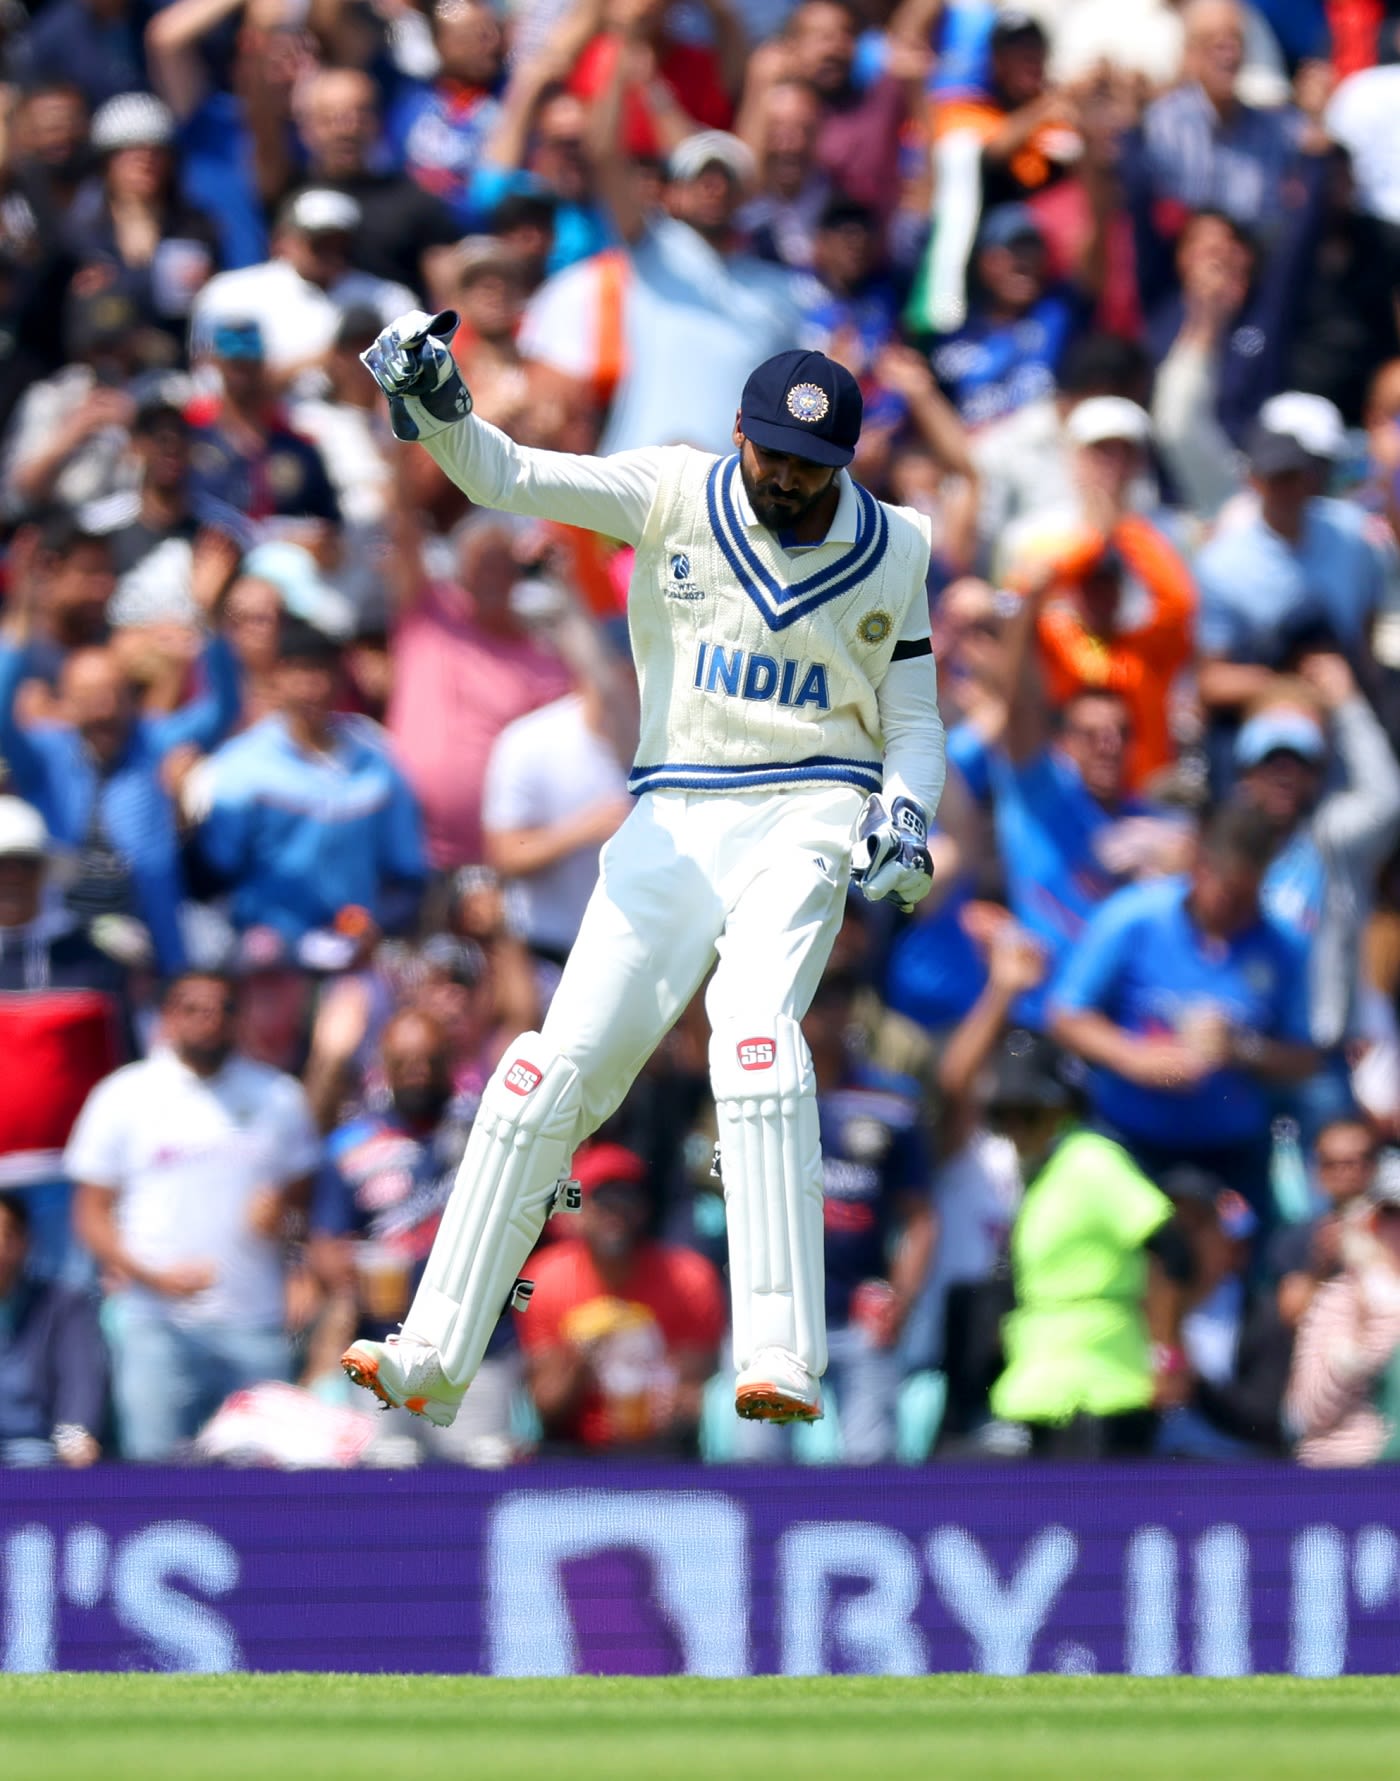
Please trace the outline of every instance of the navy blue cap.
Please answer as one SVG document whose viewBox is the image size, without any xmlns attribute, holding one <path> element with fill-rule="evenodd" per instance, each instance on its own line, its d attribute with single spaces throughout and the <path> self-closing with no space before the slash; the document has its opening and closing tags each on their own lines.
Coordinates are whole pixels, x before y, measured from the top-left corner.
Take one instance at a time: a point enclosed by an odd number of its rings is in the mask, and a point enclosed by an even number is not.
<svg viewBox="0 0 1400 1781">
<path fill-rule="evenodd" d="M 859 387 L 851 373 L 821 352 L 798 349 L 778 354 L 757 367 L 746 382 L 741 399 L 740 425 L 744 435 L 762 449 L 794 456 L 826 466 L 841 467 L 851 462 L 861 430 L 863 403 Z"/>
<path fill-rule="evenodd" d="M 1033 240 L 1043 243 L 1044 237 L 1033 211 L 1023 203 L 1007 202 L 996 206 L 984 213 L 976 238 L 977 249 L 1010 246 L 1021 241 Z"/>
</svg>

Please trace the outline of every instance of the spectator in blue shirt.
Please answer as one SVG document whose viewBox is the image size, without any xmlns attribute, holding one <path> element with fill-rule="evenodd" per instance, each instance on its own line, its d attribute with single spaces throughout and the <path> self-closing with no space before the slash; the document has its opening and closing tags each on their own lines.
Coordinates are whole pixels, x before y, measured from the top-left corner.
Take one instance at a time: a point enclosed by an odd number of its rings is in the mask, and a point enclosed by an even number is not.
<svg viewBox="0 0 1400 1781">
<path fill-rule="evenodd" d="M 1139 189 L 1139 202 L 1149 206 L 1171 200 L 1189 209 L 1216 208 L 1248 227 L 1269 226 L 1288 201 L 1286 176 L 1299 153 L 1300 115 L 1290 107 L 1262 110 L 1241 103 L 1235 87 L 1246 56 L 1243 10 L 1231 0 L 1198 0 L 1184 10 L 1186 30 L 1184 82 L 1155 100 L 1145 112 L 1139 137 L 1130 142 L 1129 163 Z"/>
<path fill-rule="evenodd" d="M 1296 943 L 1261 907 L 1261 888 L 1276 836 L 1268 816 L 1246 804 L 1220 809 L 1206 826 L 1190 876 L 1134 886 L 1109 900 L 1090 923 L 1053 989 L 1048 1013 L 1053 1036 L 1090 1066 L 1089 1093 L 1095 1117 L 1157 1180 L 1174 1164 L 1191 1163 L 1218 1173 L 1247 1198 L 1265 1226 L 1272 1223 L 1269 1172 L 1272 1090 L 1304 1081 L 1318 1065 L 1310 1039 L 1306 968 Z"/>
<path fill-rule="evenodd" d="M 1051 976 L 1103 901 L 1139 874 L 1180 864 L 1184 827 L 1127 791 L 1131 723 L 1125 700 L 1106 688 L 1084 689 L 1056 711 L 1048 707 L 1035 644 L 1036 624 L 1053 577 L 1047 569 L 1020 603 L 1007 629 L 1005 684 L 1008 691 L 999 743 L 987 750 L 986 776 L 992 792 L 996 836 L 1011 910 L 1045 950 Z M 1043 1017 L 1043 990 L 1023 999 L 1015 1011 L 1018 1023 L 1039 1028 Z M 971 737 L 961 744 L 965 760 L 971 749 Z M 975 765 L 968 763 L 973 781 L 981 777 Z"/>
<path fill-rule="evenodd" d="M 100 1456 L 100 1441 L 107 1418 L 108 1357 L 94 1306 L 88 1294 L 28 1276 L 29 1212 L 22 1195 L 0 1193 L 0 1466 L 33 1466 L 59 1463 L 74 1469 L 89 1466 Z"/>
<path fill-rule="evenodd" d="M 342 678 L 340 647 L 301 619 L 283 616 L 271 689 L 279 710 L 225 746 L 208 764 L 195 797 L 208 805 L 196 837 L 201 856 L 215 875 L 231 887 L 231 915 L 237 929 L 270 925 L 305 952 L 309 935 L 314 955 L 339 966 L 365 954 L 379 932 L 400 932 L 412 925 L 427 875 L 419 808 L 377 725 L 336 713 Z"/>
<path fill-rule="evenodd" d="M 59 688 L 69 721 L 25 725 L 16 713 L 17 696 L 28 669 L 24 650 L 0 643 L 0 749 L 18 794 L 39 808 L 53 837 L 77 853 L 77 874 L 86 912 L 137 915 L 148 929 L 158 963 L 165 972 L 178 969 L 185 959 L 178 914 L 184 891 L 174 810 L 160 772 L 171 751 L 189 745 L 204 753 L 214 749 L 238 716 L 239 684 L 233 656 L 221 639 L 206 648 L 201 664 L 202 690 L 174 713 L 139 716 L 130 686 L 115 653 L 102 647 L 77 648 L 63 663 Z"/>
<path fill-rule="evenodd" d="M 17 71 L 26 87 L 51 82 L 68 82 L 80 91 L 93 109 L 119 94 L 147 87 L 142 38 L 147 9 L 139 0 L 58 0 L 38 11 L 16 50 Z"/>
<path fill-rule="evenodd" d="M 896 332 L 898 301 L 894 286 L 882 267 L 880 219 L 874 210 L 838 195 L 827 201 L 815 229 L 812 273 L 797 280 L 795 291 L 803 322 L 802 343 L 816 350 L 834 352 L 859 376 L 865 376 Z"/>
<path fill-rule="evenodd" d="M 210 339 L 210 355 L 219 373 L 222 394 L 197 398 L 186 414 L 193 425 L 191 448 L 191 497 L 196 510 L 237 537 L 248 533 L 247 523 L 278 515 L 338 525 L 341 517 L 338 500 L 318 447 L 292 430 L 277 403 L 266 362 L 262 330 L 256 321 L 216 321 Z"/>
<path fill-rule="evenodd" d="M 440 6 L 432 12 L 433 41 L 439 60 L 439 72 L 432 84 L 411 84 L 388 115 L 388 134 L 394 158 L 424 188 L 458 211 L 465 227 L 469 214 L 470 181 L 499 121 L 501 109 L 497 96 L 504 68 L 504 34 L 499 20 L 486 0 L 461 0 L 460 4 Z"/>
<path fill-rule="evenodd" d="M 1068 345 L 1091 320 L 1102 276 L 1101 231 L 1096 225 L 1076 282 L 1052 283 L 1048 276 L 1046 242 L 1030 208 L 1010 202 L 993 208 L 982 219 L 969 276 L 971 288 L 966 322 L 956 332 L 936 338 L 931 355 L 932 368 L 967 426 L 982 426 L 1054 393 L 1058 367 Z"/>
<path fill-rule="evenodd" d="M 471 228 L 490 228 L 502 201 L 517 194 L 541 194 L 555 201 L 552 242 L 546 269 L 550 275 L 605 248 L 611 239 L 607 219 L 593 191 L 593 172 L 587 145 L 588 114 L 584 101 L 548 80 L 554 58 L 518 67 L 508 85 L 492 132 L 471 175 L 464 200 L 465 218 Z"/>
<path fill-rule="evenodd" d="M 1321 495 L 1324 469 L 1300 438 L 1259 425 L 1252 436 L 1249 457 L 1257 510 L 1221 527 L 1196 558 L 1195 568 L 1201 595 L 1199 689 L 1202 700 L 1213 714 L 1230 714 L 1276 691 L 1276 676 L 1303 647 L 1330 638 L 1354 663 L 1362 659 L 1386 578 L 1387 557 L 1363 508 Z"/>
<path fill-rule="evenodd" d="M 1377 877 L 1400 829 L 1400 767 L 1385 732 L 1341 656 L 1320 654 L 1304 657 L 1299 672 L 1330 718 L 1332 748 L 1317 712 L 1300 697 L 1266 704 L 1241 729 L 1234 749 L 1242 797 L 1263 811 L 1275 824 L 1280 843 L 1263 882 L 1263 906 L 1270 917 L 1295 936 L 1308 956 L 1312 1035 L 1318 1045 L 1328 1050 L 1357 1035 L 1353 1025 L 1363 930 L 1371 910 Z"/>
</svg>

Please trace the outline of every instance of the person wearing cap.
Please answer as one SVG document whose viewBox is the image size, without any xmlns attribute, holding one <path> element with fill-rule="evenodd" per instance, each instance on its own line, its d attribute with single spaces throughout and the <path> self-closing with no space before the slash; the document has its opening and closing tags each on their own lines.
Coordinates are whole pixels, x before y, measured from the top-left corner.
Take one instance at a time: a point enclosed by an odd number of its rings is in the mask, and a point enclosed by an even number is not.
<svg viewBox="0 0 1400 1781">
<path fill-rule="evenodd" d="M 216 275 L 200 290 L 191 315 L 191 356 L 219 355 L 213 336 L 220 323 L 253 321 L 259 326 L 268 370 L 280 385 L 320 360 L 334 343 L 340 316 L 347 309 L 367 306 L 379 314 L 382 324 L 415 300 L 409 287 L 360 271 L 353 258 L 362 217 L 358 201 L 334 187 L 307 186 L 286 199 L 278 210 L 269 260 Z"/>
<path fill-rule="evenodd" d="M 859 387 L 848 370 L 817 352 L 781 352 L 752 369 L 741 390 L 727 457 L 689 447 L 640 449 L 600 459 L 522 448 L 477 417 L 447 344 L 456 318 L 415 313 L 386 331 L 366 356 L 400 437 L 420 441 L 453 481 L 480 505 L 583 526 L 634 546 L 628 617 L 640 688 L 641 737 L 629 786 L 640 801 L 604 851 L 602 873 L 543 1027 L 516 1040 L 490 1083 L 430 1268 L 398 1342 L 351 1347 L 344 1364 L 355 1381 L 448 1424 L 533 1238 L 568 1150 L 600 1126 L 710 970 L 711 1060 L 731 1232 L 737 1409 L 755 1419 L 817 1418 L 826 1359 L 820 1272 L 819 1130 L 810 1056 L 798 1026 L 835 940 L 851 876 L 869 899 L 912 909 L 932 887 L 926 828 L 943 789 L 943 751 L 925 586 L 932 535 L 925 515 L 879 503 L 849 477 L 863 416 Z M 520 1131 L 507 1152 L 490 1133 Z M 508 1235 L 481 1243 L 509 1217 Z M 774 1097 L 753 1099 L 759 1077 Z"/>
<path fill-rule="evenodd" d="M 192 301 L 219 264 L 217 232 L 209 217 L 182 197 L 176 186 L 175 119 L 166 104 L 146 92 L 131 92 L 111 99 L 93 115 L 89 146 L 102 162 L 101 178 L 81 190 L 69 218 L 81 262 L 114 264 L 121 288 L 131 298 L 141 318 L 182 339 Z"/>
<path fill-rule="evenodd" d="M 1305 964 L 1296 940 L 1262 906 L 1263 883 L 1276 838 L 1271 820 L 1253 805 L 1237 802 L 1216 810 L 1203 829 L 1189 874 L 1137 884 L 1108 899 L 1092 918 L 1050 992 L 1048 1031 L 1089 1066 L 1088 1093 L 1096 1122 L 1124 1143 L 1155 1180 L 1176 1163 L 1191 1162 L 1220 1173 L 1250 1202 L 1265 1241 L 1274 1220 L 1271 1180 L 1272 1124 L 1278 1098 L 1308 1079 L 1321 1061 L 1311 1038 Z"/>
<path fill-rule="evenodd" d="M 481 415 L 515 436 L 528 429 L 531 399 L 529 368 L 516 340 L 527 294 L 522 265 L 495 235 L 473 235 L 459 241 L 452 258 L 454 298 L 463 322 L 464 335 L 457 345 L 474 397 Z"/>
<path fill-rule="evenodd" d="M 1049 277 L 1046 240 L 1033 212 L 1022 203 L 1006 203 L 986 210 L 978 226 L 968 277 L 966 320 L 953 331 L 933 334 L 929 357 L 939 381 L 968 427 L 981 427 L 1006 418 L 1027 404 L 1053 393 L 1058 367 L 1073 338 L 1087 327 L 1100 296 L 1104 267 L 1103 249 L 1108 210 L 1103 180 L 1090 177 L 1090 226 L 1069 280 L 1053 283 Z"/>
<path fill-rule="evenodd" d="M 882 233 L 878 213 L 839 194 L 830 198 L 818 216 L 814 233 L 811 275 L 797 282 L 798 299 L 802 310 L 804 343 L 826 349 L 836 347 L 861 377 L 869 377 L 879 353 L 896 336 L 898 303 L 894 287 L 882 267 Z"/>
<path fill-rule="evenodd" d="M 1302 649 L 1340 650 L 1357 667 L 1367 658 L 1371 625 L 1389 576 L 1389 552 L 1362 507 L 1322 494 L 1321 483 L 1337 449 L 1337 432 L 1292 405 L 1264 409 L 1248 443 L 1250 481 L 1256 501 L 1230 525 L 1222 525 L 1196 556 L 1194 567 L 1201 595 L 1199 694 L 1211 715 L 1225 721 L 1275 690 L 1275 678 Z"/>
<path fill-rule="evenodd" d="M 1302 659 L 1299 672 L 1316 705 L 1294 694 L 1265 701 L 1251 713 L 1235 739 L 1234 756 L 1241 796 L 1264 812 L 1277 828 L 1278 848 L 1264 879 L 1263 906 L 1270 916 L 1295 935 L 1308 954 L 1312 1037 L 1319 1047 L 1330 1052 L 1356 1036 L 1355 1018 L 1360 982 L 1362 943 L 1380 871 L 1400 831 L 1400 769 L 1388 737 L 1340 654 L 1313 654 Z M 1345 1069 L 1337 1066 L 1335 1087 L 1348 1103 Z"/>
<path fill-rule="evenodd" d="M 1033 515 L 1008 531 L 1001 549 L 1003 579 L 1039 602 L 1037 631 L 1049 701 L 1058 708 L 1086 688 L 1113 690 L 1123 698 L 1133 730 L 1127 782 L 1137 791 L 1176 758 L 1169 703 L 1177 677 L 1192 659 L 1197 593 L 1189 570 L 1163 531 L 1128 505 L 1146 465 L 1152 434 L 1148 414 L 1134 402 L 1104 395 L 1084 400 L 1070 409 L 1063 432 L 1072 450 L 1076 497 L 1064 509 Z"/>
<path fill-rule="evenodd" d="M 722 1283 L 712 1264 L 696 1251 L 656 1241 L 648 1236 L 653 1204 L 646 1165 L 636 1153 L 614 1143 L 595 1143 L 577 1154 L 571 1172 L 583 1196 L 577 1230 L 544 1247 L 531 1261 L 532 1292 L 516 1326 L 526 1362 L 528 1386 L 541 1422 L 547 1450 L 556 1452 L 695 1455 L 705 1384 L 717 1368 L 725 1321 Z"/>
<path fill-rule="evenodd" d="M 1006 1365 L 990 1392 L 990 1410 L 1000 1421 L 1028 1426 L 1031 1452 L 1042 1459 L 1091 1460 L 1150 1453 L 1157 1433 L 1157 1410 L 1180 1401 L 1185 1381 L 1178 1364 L 1181 1250 L 1172 1227 L 1172 1205 L 1122 1145 L 1079 1122 L 1077 1093 L 1068 1085 L 1065 1063 L 1054 1044 L 1039 1036 L 1014 1029 L 1003 1039 L 996 1059 L 991 1119 L 1015 1144 L 1027 1189 L 1009 1239 L 1014 1307 L 1001 1326 Z"/>
<path fill-rule="evenodd" d="M 1319 1287 L 1299 1326 L 1285 1407 L 1287 1421 L 1297 1440 L 1296 1459 L 1310 1468 L 1362 1466 L 1400 1457 L 1400 1159 L 1392 1153 L 1385 1160 L 1366 1195 L 1348 1208 L 1339 1240 L 1340 1266 L 1337 1275 Z"/>
<path fill-rule="evenodd" d="M 219 393 L 196 396 L 185 411 L 192 427 L 190 492 L 193 505 L 207 521 L 237 540 L 251 542 L 250 524 L 277 515 L 331 526 L 339 522 L 341 510 L 319 449 L 293 431 L 278 401 L 266 357 L 263 332 L 257 320 L 227 318 L 213 323 L 207 338 L 208 357 L 218 374 Z"/>
<path fill-rule="evenodd" d="M 596 176 L 600 195 L 625 246 L 628 272 L 622 307 L 622 368 L 600 448 L 607 453 L 686 440 L 715 453 L 726 449 L 732 423 L 733 396 L 754 362 L 796 343 L 801 329 L 791 274 L 748 253 L 740 246 L 734 220 L 754 180 L 752 151 L 736 136 L 714 128 L 687 134 L 670 148 L 664 211 L 648 211 L 622 144 L 625 56 L 599 97 L 594 122 Z M 641 20 L 628 27 L 638 42 L 645 31 Z"/>
<path fill-rule="evenodd" d="M 73 1253 L 68 1219 L 71 1190 L 62 1168 L 62 1150 L 89 1090 L 128 1056 L 133 1046 L 126 965 L 96 943 L 90 931 L 63 905 L 62 863 L 39 810 L 12 795 L 0 795 L 0 1056 L 0 1170 L 7 1184 L 22 1193 L 29 1209 L 30 1261 L 35 1272 L 52 1277 L 64 1272 Z"/>
<path fill-rule="evenodd" d="M 427 872 L 417 801 L 375 725 L 337 713 L 342 645 L 302 618 L 282 615 L 273 688 L 278 710 L 227 744 L 211 758 L 187 801 L 198 824 L 194 840 L 208 868 L 231 890 L 231 917 L 237 929 L 269 924 L 302 949 L 307 963 L 321 957 L 335 970 L 366 954 L 379 933 L 406 930 L 416 914 Z"/>
</svg>

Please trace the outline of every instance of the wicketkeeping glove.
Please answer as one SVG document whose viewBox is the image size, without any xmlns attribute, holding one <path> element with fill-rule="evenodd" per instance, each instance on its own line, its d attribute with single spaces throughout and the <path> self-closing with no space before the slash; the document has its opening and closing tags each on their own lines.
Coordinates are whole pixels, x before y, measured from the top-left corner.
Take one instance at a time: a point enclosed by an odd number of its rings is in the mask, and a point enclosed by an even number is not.
<svg viewBox="0 0 1400 1781">
<path fill-rule="evenodd" d="M 388 398 L 391 423 L 395 436 L 404 441 L 416 441 L 423 435 L 425 418 L 432 433 L 465 418 L 472 410 L 472 399 L 460 375 L 448 344 L 460 324 L 457 313 L 449 310 L 434 315 L 412 310 L 384 328 L 360 358 Z M 411 412 L 407 400 L 411 398 L 421 413 Z"/>
<path fill-rule="evenodd" d="M 927 844 L 927 822 L 921 809 L 909 798 L 897 797 L 888 807 L 881 796 L 869 796 L 858 818 L 852 854 L 851 879 L 870 902 L 891 899 L 906 914 L 932 889 L 933 868 Z"/>
</svg>

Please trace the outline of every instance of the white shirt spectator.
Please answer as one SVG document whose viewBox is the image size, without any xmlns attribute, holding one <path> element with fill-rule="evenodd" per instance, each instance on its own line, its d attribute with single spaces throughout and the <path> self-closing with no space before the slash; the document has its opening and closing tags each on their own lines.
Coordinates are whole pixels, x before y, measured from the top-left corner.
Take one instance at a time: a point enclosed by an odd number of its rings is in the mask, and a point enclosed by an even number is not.
<svg viewBox="0 0 1400 1781">
<path fill-rule="evenodd" d="M 509 723 L 496 740 L 489 759 L 484 790 L 483 827 L 497 833 L 553 826 L 593 806 L 626 798 L 627 774 L 606 740 L 586 724 L 583 696 L 573 693 Z M 577 935 L 584 909 L 597 881 L 600 842 L 578 848 L 542 870 L 511 881 L 507 893 L 513 928 L 531 945 L 559 953 L 567 952 Z"/>
<path fill-rule="evenodd" d="M 163 1050 L 110 1076 L 93 1091 L 81 1113 L 64 1156 L 68 1177 L 117 1194 L 116 1220 L 124 1248 L 140 1265 L 159 1270 L 205 1261 L 216 1269 L 214 1285 L 188 1299 L 170 1301 L 133 1287 L 133 1296 L 177 1324 L 280 1328 L 284 1320 L 283 1277 L 280 1243 L 253 1233 L 249 1209 L 260 1192 L 284 1187 L 312 1172 L 319 1160 L 320 1142 L 304 1093 L 294 1077 L 234 1055 L 212 1077 L 202 1078 L 169 1051 Z"/>
<path fill-rule="evenodd" d="M 322 356 L 334 344 L 342 312 L 365 306 L 375 311 L 384 326 L 419 303 L 409 288 L 359 271 L 350 271 L 327 291 L 301 276 L 288 261 L 276 259 L 217 275 L 203 287 L 193 307 L 191 325 L 191 354 L 196 357 L 206 346 L 214 326 L 220 322 L 254 321 L 260 326 L 268 367 L 275 373 L 286 372 Z"/>
</svg>

